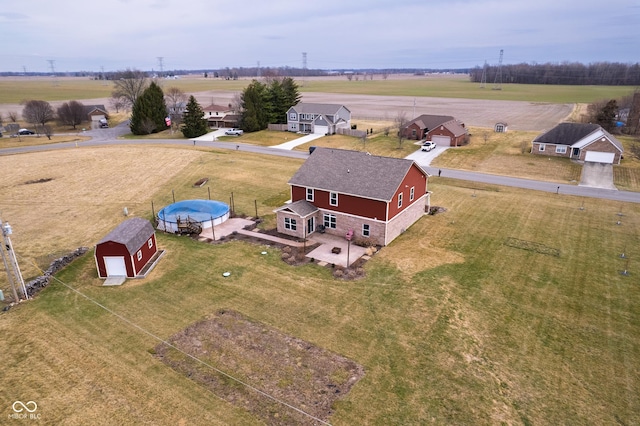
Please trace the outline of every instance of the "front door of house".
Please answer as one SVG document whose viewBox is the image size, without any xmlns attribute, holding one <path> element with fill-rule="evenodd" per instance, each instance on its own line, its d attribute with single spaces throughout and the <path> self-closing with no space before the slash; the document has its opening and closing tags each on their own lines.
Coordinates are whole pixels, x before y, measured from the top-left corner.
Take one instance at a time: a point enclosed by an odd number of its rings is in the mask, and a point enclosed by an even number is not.
<svg viewBox="0 0 640 426">
<path fill-rule="evenodd" d="M 575 157 L 579 157 L 580 152 L 579 148 L 573 148 L 572 156 Z"/>
<path fill-rule="evenodd" d="M 315 217 L 311 217 L 307 219 L 307 229 L 306 234 L 308 235 L 314 232 L 315 230 Z"/>
</svg>

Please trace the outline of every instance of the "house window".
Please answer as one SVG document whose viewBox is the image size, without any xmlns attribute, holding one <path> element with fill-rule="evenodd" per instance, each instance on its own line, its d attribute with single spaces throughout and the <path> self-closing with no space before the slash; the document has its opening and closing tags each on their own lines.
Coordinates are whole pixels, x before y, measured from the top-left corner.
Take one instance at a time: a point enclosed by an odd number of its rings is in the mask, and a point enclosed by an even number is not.
<svg viewBox="0 0 640 426">
<path fill-rule="evenodd" d="M 140 249 L 137 253 L 137 259 L 139 262 L 142 258 L 142 252 Z"/>
<path fill-rule="evenodd" d="M 293 121 L 297 120 L 297 114 L 295 112 L 291 112 L 293 113 L 290 113 L 290 120 L 295 120 Z"/>
<path fill-rule="evenodd" d="M 539 147 L 539 151 L 541 152 L 545 151 L 545 146 L 544 144 L 540 144 Z"/>
<path fill-rule="evenodd" d="M 330 205 L 333 206 L 337 206 L 338 204 L 338 193 L 334 192 L 330 192 Z"/>
<path fill-rule="evenodd" d="M 412 129 L 411 132 L 412 137 L 414 137 L 415 138 L 417 134 L 417 133 L 416 129 Z"/>
<path fill-rule="evenodd" d="M 414 200 L 415 192 L 415 187 L 411 187 L 410 192 L 410 201 L 413 201 Z"/>
<path fill-rule="evenodd" d="M 398 196 L 398 208 L 402 207 L 403 194 L 401 193 L 399 193 Z"/>
<path fill-rule="evenodd" d="M 312 202 L 314 201 L 314 189 L 312 188 L 307 188 L 306 191 L 306 200 Z"/>
<path fill-rule="evenodd" d="M 362 227 L 362 236 L 365 237 L 369 237 L 370 235 L 370 225 L 368 224 L 363 224 Z"/>
<path fill-rule="evenodd" d="M 559 154 L 566 154 L 567 150 L 567 147 L 565 146 L 556 146 L 556 153 Z"/>
<path fill-rule="evenodd" d="M 296 224 L 296 220 L 292 218 L 285 217 L 284 220 L 284 225 L 285 229 L 295 231 L 297 228 Z"/>
<path fill-rule="evenodd" d="M 153 238 L 150 238 L 148 241 L 148 248 L 150 248 L 150 250 L 153 246 Z"/>
<path fill-rule="evenodd" d="M 336 229 L 336 216 L 331 214 L 324 214 L 323 217 L 323 224 L 325 228 L 329 228 Z"/>
</svg>

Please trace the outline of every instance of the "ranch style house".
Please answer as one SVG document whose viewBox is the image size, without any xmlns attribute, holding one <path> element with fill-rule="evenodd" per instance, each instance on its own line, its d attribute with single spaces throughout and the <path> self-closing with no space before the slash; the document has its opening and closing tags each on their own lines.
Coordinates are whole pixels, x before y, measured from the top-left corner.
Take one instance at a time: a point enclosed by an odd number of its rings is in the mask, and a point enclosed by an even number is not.
<svg viewBox="0 0 640 426">
<path fill-rule="evenodd" d="M 315 231 L 340 236 L 350 235 L 358 243 L 386 246 L 430 210 L 430 193 L 427 188 L 429 174 L 412 160 L 371 155 L 365 152 L 317 147 L 290 180 L 291 201 L 276 210 L 278 232 L 304 239 Z"/>
<path fill-rule="evenodd" d="M 623 154 L 623 146 L 618 140 L 598 124 L 584 123 L 561 123 L 550 130 L 536 137 L 532 142 L 532 154 L 549 156 L 564 157 L 581 161 L 614 164 L 619 164 Z"/>
<path fill-rule="evenodd" d="M 290 108 L 287 112 L 287 130 L 293 132 L 308 133 L 325 135 L 336 133 L 336 129 L 341 128 L 349 129 L 351 125 L 351 111 L 343 105 L 333 104 L 305 103 L 301 102 Z"/>
<path fill-rule="evenodd" d="M 413 140 L 420 140 L 431 141 L 441 146 L 459 146 L 467 144 L 470 140 L 465 124 L 451 116 L 429 115 L 421 115 L 410 121 L 404 128 L 403 133 L 405 138 Z"/>
</svg>

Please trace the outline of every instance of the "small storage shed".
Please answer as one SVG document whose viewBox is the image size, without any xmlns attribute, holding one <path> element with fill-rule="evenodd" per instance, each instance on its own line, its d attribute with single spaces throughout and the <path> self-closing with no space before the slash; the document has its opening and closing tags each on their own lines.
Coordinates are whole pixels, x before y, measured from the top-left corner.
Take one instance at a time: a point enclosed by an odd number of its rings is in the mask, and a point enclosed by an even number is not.
<svg viewBox="0 0 640 426">
<path fill-rule="evenodd" d="M 140 218 L 131 218 L 123 222 L 100 241 L 96 246 L 95 257 L 99 278 L 118 277 L 125 277 L 132 278 L 144 276 L 145 268 L 155 257 L 158 252 L 154 227 L 148 220 Z"/>
</svg>

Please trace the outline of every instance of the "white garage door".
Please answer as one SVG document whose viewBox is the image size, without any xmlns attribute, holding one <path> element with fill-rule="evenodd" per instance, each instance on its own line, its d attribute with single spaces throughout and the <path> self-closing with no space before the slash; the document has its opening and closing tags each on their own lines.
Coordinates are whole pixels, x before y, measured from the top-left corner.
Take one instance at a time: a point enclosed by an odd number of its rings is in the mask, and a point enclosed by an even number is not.
<svg viewBox="0 0 640 426">
<path fill-rule="evenodd" d="M 321 126 L 315 125 L 314 128 L 314 134 L 326 135 L 328 132 L 328 126 Z"/>
<path fill-rule="evenodd" d="M 439 146 L 450 146 L 451 142 L 451 140 L 449 136 L 435 135 L 433 135 L 431 139 L 434 142 Z"/>
<path fill-rule="evenodd" d="M 124 257 L 120 256 L 105 256 L 104 259 L 107 276 L 111 277 L 114 276 L 125 276 L 127 275 Z"/>
<path fill-rule="evenodd" d="M 585 161 L 590 162 L 604 163 L 609 164 L 613 164 L 615 157 L 614 153 L 599 152 L 591 151 L 587 151 L 585 157 Z"/>
</svg>

